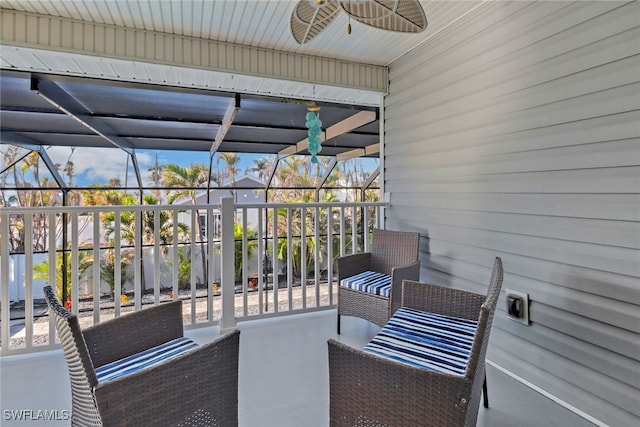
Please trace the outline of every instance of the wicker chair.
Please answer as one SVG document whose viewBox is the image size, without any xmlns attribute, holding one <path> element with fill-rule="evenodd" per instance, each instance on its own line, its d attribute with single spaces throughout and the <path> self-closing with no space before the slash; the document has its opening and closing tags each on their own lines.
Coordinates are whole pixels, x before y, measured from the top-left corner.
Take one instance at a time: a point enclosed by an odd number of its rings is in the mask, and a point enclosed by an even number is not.
<svg viewBox="0 0 640 427">
<path fill-rule="evenodd" d="M 61 306 L 50 286 L 45 286 L 45 295 L 63 347 L 70 376 L 72 395 L 71 425 L 76 426 L 134 426 L 151 425 L 156 426 L 175 425 L 238 426 L 238 373 L 239 331 L 235 330 L 210 343 L 200 346 L 183 337 L 182 302 L 178 301 L 163 304 L 107 321 L 81 330 L 77 317 Z M 190 342 L 187 350 L 168 358 L 165 352 L 156 364 L 112 379 L 102 380 L 106 368 L 127 358 L 149 353 L 168 342 Z"/>
<path fill-rule="evenodd" d="M 371 252 L 347 255 L 338 258 L 337 262 L 338 270 L 338 283 L 341 284 L 343 279 L 349 278 L 366 271 L 371 271 L 391 276 L 391 289 L 389 297 L 373 293 L 357 290 L 338 285 L 337 333 L 340 334 L 340 318 L 345 315 L 362 318 L 381 326 L 385 324 L 395 310 L 400 306 L 402 280 L 418 280 L 420 267 L 419 256 L 419 233 L 374 229 L 373 234 Z"/>
<path fill-rule="evenodd" d="M 402 309 L 411 309 L 447 316 L 477 321 L 477 328 L 470 338 L 467 363 L 458 375 L 412 366 L 367 352 L 367 348 L 375 338 L 362 351 L 333 340 L 329 340 L 330 399 L 330 426 L 425 426 L 442 427 L 476 426 L 480 398 L 483 390 L 486 398 L 485 359 L 494 312 L 502 283 L 503 272 L 500 258 L 496 258 L 489 288 L 486 296 L 464 291 L 405 280 L 403 286 Z M 401 314 L 401 309 L 389 322 Z M 488 408 L 488 399 L 484 404 Z"/>
</svg>

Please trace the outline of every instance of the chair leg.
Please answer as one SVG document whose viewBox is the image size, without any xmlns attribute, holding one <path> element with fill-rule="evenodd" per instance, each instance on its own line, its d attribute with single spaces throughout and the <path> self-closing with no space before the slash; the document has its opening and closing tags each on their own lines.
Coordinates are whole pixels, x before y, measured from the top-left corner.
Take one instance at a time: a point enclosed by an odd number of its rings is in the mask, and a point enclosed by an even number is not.
<svg viewBox="0 0 640 427">
<path fill-rule="evenodd" d="M 341 317 L 338 313 L 337 316 L 337 334 L 340 334 L 341 332 L 341 324 L 340 319 L 341 321 Z"/>
<path fill-rule="evenodd" d="M 487 383 L 486 374 L 485 375 L 485 376 L 483 384 L 483 394 L 484 406 L 485 408 L 489 408 L 488 393 Z"/>
</svg>

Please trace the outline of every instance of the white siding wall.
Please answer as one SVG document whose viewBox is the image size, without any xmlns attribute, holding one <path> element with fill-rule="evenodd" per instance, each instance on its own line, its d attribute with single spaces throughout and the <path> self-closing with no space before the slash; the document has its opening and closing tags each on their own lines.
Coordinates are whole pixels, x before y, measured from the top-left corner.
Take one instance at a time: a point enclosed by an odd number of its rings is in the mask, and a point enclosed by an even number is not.
<svg viewBox="0 0 640 427">
<path fill-rule="evenodd" d="M 529 327 L 506 319 L 503 295 L 494 322 L 489 359 L 592 417 L 612 426 L 640 426 L 640 2 L 488 2 L 460 23 L 445 30 L 390 66 L 390 95 L 385 98 L 385 191 L 390 193 L 391 209 L 387 210 L 386 228 L 421 231 L 421 279 L 485 293 L 493 257 L 502 256 L 505 268 L 504 287 L 529 293 L 531 323 Z"/>
</svg>

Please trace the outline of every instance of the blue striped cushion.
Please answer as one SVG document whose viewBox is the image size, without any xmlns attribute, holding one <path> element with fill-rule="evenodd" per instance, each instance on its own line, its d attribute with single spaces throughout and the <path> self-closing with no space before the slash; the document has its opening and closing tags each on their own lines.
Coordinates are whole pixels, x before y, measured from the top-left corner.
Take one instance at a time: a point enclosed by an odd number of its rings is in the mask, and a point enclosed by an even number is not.
<svg viewBox="0 0 640 427">
<path fill-rule="evenodd" d="M 374 338 L 365 346 L 364 351 L 382 357 L 415 367 L 432 371 L 463 375 L 466 369 L 473 341 L 477 327 L 477 321 L 463 319 L 435 314 L 402 307 L 395 312 L 388 322 Z"/>
<path fill-rule="evenodd" d="M 341 280 L 341 286 L 354 290 L 365 292 L 389 298 L 391 288 L 391 276 L 384 274 L 371 271 L 366 271 Z"/>
<path fill-rule="evenodd" d="M 178 356 L 197 346 L 195 342 L 185 337 L 181 337 L 137 354 L 124 358 L 102 366 L 96 369 L 96 375 L 99 383 L 103 383 L 123 376 L 128 375 L 153 366 Z"/>
</svg>

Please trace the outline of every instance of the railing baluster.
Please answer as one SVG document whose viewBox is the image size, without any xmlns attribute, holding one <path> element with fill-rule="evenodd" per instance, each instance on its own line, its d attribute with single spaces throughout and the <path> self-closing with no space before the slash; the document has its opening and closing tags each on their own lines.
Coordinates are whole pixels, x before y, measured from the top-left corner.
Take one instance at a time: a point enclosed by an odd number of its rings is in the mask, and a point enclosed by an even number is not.
<svg viewBox="0 0 640 427">
<path fill-rule="evenodd" d="M 142 278 L 143 270 L 142 266 L 143 258 L 142 235 L 142 227 L 140 226 L 135 227 L 134 237 L 135 241 L 134 246 L 134 305 L 135 311 L 140 311 L 142 307 L 142 283 L 145 282 L 145 288 L 146 286 L 146 281 Z M 135 224 L 142 225 L 142 211 L 139 209 L 134 212 L 135 218 Z"/>
<path fill-rule="evenodd" d="M 197 304 L 196 296 L 197 290 L 196 283 L 197 279 L 195 266 L 197 261 L 196 254 L 196 237 L 200 233 L 196 231 L 197 211 L 193 210 L 191 213 L 191 218 L 190 228 L 191 232 L 190 241 L 190 263 L 191 267 L 190 274 L 191 306 L 191 325 L 196 325 L 196 302 Z"/>
<path fill-rule="evenodd" d="M 160 281 L 161 277 L 161 259 L 160 236 L 160 220 L 161 210 L 158 208 L 150 208 L 148 213 L 153 213 L 154 226 L 153 235 L 154 243 L 153 247 L 154 263 L 153 287 L 154 293 L 154 304 L 158 306 L 160 299 L 160 295 L 161 285 Z"/>
<path fill-rule="evenodd" d="M 352 240 L 352 249 L 351 254 L 357 253 L 358 244 L 357 229 L 357 208 L 353 207 L 351 209 L 351 218 Z"/>
<path fill-rule="evenodd" d="M 265 208 L 259 208 L 258 221 L 258 285 L 257 289 L 258 295 L 258 313 L 262 315 L 263 301 L 263 288 L 265 285 L 266 268 L 264 256 L 266 249 L 263 239 L 267 239 L 267 234 L 265 228 L 267 221 L 263 222 L 263 212 L 268 215 L 266 206 Z"/>
<path fill-rule="evenodd" d="M 170 211 L 171 213 L 171 220 L 173 224 L 172 231 L 173 232 L 172 239 L 172 252 L 173 258 L 172 281 L 172 286 L 173 300 L 179 299 L 179 248 L 178 223 L 178 210 L 179 209 L 175 208 Z"/>
<path fill-rule="evenodd" d="M 56 217 L 54 212 L 49 212 L 49 221 L 48 262 L 48 266 L 56 265 L 57 248 L 56 241 L 56 232 L 57 226 Z M 53 316 L 49 316 L 49 327 L 48 342 L 50 346 L 55 343 L 55 325 Z M 56 273 L 55 268 L 49 268 L 48 284 L 56 283 Z M 60 218 L 63 218 L 62 214 Z"/>
<path fill-rule="evenodd" d="M 94 324 L 98 324 L 100 321 L 100 284 L 101 282 L 100 275 L 100 220 L 99 211 L 95 210 L 93 214 L 93 284 L 92 288 L 93 302 L 93 318 Z"/>
<path fill-rule="evenodd" d="M 65 218 L 70 218 L 71 224 L 71 259 L 66 261 L 71 263 L 71 295 L 67 295 L 71 302 L 71 312 L 77 315 L 79 310 L 79 267 L 78 263 L 79 259 L 78 228 L 78 212 L 72 212 L 71 215 L 61 215 L 62 220 L 65 221 Z M 56 250 L 51 251 L 50 249 L 49 265 L 56 265 Z M 66 248 L 62 247 L 61 255 L 63 259 L 67 257 Z M 51 271 L 56 269 L 50 269 L 50 283 L 56 283 L 55 277 L 51 278 Z M 94 258 L 94 265 L 96 262 L 99 266 L 99 259 Z M 63 261 L 62 266 L 66 265 Z M 63 304 L 67 302 L 64 300 Z"/>
<path fill-rule="evenodd" d="M 32 287 L 33 279 L 33 214 L 31 213 L 25 214 L 24 227 L 25 267 L 25 275 L 24 279 L 25 291 L 25 300 L 24 304 L 25 312 L 25 346 L 28 351 L 32 346 L 33 340 L 33 291 Z"/>
<path fill-rule="evenodd" d="M 344 256 L 345 254 L 345 239 L 346 241 L 345 232 L 345 207 L 341 205 L 340 209 L 340 213 L 339 217 L 340 221 L 339 227 L 340 237 L 340 256 Z"/>
<path fill-rule="evenodd" d="M 10 328 L 6 326 L 10 324 L 9 278 L 10 274 L 9 268 L 10 264 L 10 241 L 9 236 L 10 228 L 9 226 L 11 214 L 7 212 L 0 213 L 0 284 L 1 282 L 0 297 L 1 353 L 4 354 L 10 350 Z"/>
<path fill-rule="evenodd" d="M 242 284 L 242 293 L 243 315 L 246 317 L 248 314 L 248 306 L 247 308 L 248 300 L 247 290 L 248 284 L 248 262 L 242 262 L 242 272 L 241 276 Z M 247 216 L 248 212 L 246 207 L 242 209 L 242 258 L 243 261 L 248 259 L 248 244 L 247 231 L 248 227 L 247 220 Z"/>
<path fill-rule="evenodd" d="M 292 242 L 293 237 L 292 232 L 292 207 L 288 207 L 286 210 L 287 214 L 286 220 L 287 228 L 287 278 L 288 310 L 294 310 L 293 291 L 293 285 L 294 279 L 293 264 L 294 260 Z"/>
<path fill-rule="evenodd" d="M 116 317 L 120 316 L 121 312 L 122 279 L 122 273 L 121 269 L 122 263 L 121 238 L 121 219 L 122 211 L 116 210 L 114 213 L 114 250 L 114 299 L 115 315 Z"/>
<path fill-rule="evenodd" d="M 327 279 L 328 305 L 334 305 L 333 298 L 333 238 L 333 210 L 330 206 L 327 209 Z"/>
<path fill-rule="evenodd" d="M 367 207 L 363 208 L 363 217 L 362 221 L 363 225 L 363 230 L 364 252 L 369 252 L 369 230 L 368 228 L 369 212 Z"/>
<path fill-rule="evenodd" d="M 278 209 L 274 207 L 273 212 L 273 228 L 272 251 L 272 283 L 273 305 L 273 312 L 277 313 L 279 310 L 279 303 L 278 299 L 279 287 L 279 280 L 278 249 Z"/>
<path fill-rule="evenodd" d="M 315 293 L 315 307 L 320 307 L 320 268 L 319 255 L 320 237 L 319 233 L 320 215 L 320 209 L 316 205 L 314 213 L 314 237 L 315 241 L 314 248 L 314 271 Z"/>
<path fill-rule="evenodd" d="M 213 293 L 213 288 L 212 283 L 215 273 L 215 254 L 213 236 L 214 232 L 213 221 L 213 215 L 212 208 L 208 207 L 205 211 L 207 220 L 206 243 L 204 251 L 207 251 L 203 255 L 207 260 L 206 266 L 207 264 L 208 271 L 206 275 L 205 286 L 207 298 L 207 313 L 206 320 L 210 322 L 214 320 Z M 221 280 L 221 286 L 224 286 L 224 280 Z M 222 269 L 224 269 L 224 262 L 222 265 Z M 223 231 L 224 229 L 224 223 L 223 225 Z"/>
<path fill-rule="evenodd" d="M 307 268 L 307 256 L 306 258 L 307 248 L 306 236 L 307 220 L 306 209 L 303 205 L 300 209 L 301 209 L 301 259 L 302 281 L 302 308 L 306 310 L 307 304 L 307 277 L 308 273 Z"/>
</svg>

